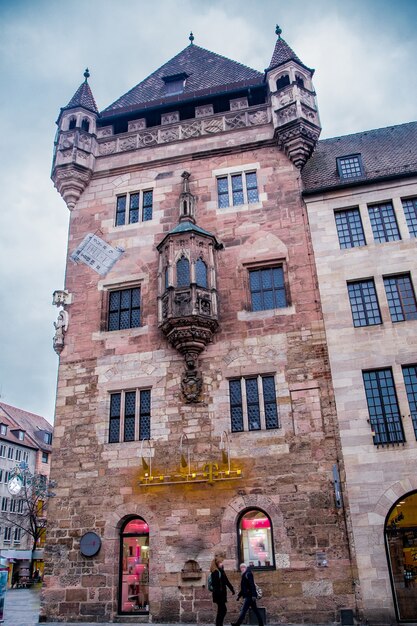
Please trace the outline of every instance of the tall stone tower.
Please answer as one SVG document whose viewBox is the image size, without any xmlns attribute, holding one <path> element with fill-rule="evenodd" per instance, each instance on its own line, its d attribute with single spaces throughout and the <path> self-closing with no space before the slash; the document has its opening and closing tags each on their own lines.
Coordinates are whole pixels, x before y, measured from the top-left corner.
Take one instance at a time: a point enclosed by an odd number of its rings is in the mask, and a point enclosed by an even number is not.
<svg viewBox="0 0 417 626">
<path fill-rule="evenodd" d="M 64 288 L 55 296 L 65 315 L 57 329 L 60 351 L 53 476 L 57 486 L 50 513 L 49 558 L 42 607 L 42 620 L 128 621 L 213 622 L 213 605 L 205 584 L 212 556 L 223 553 L 232 582 L 238 586 L 240 561 L 249 563 L 265 592 L 261 604 L 270 621 L 334 623 L 340 606 L 353 608 L 352 578 L 342 502 L 335 495 L 334 481 L 340 460 L 323 324 L 304 205 L 300 193 L 300 169 L 313 149 L 320 130 L 310 71 L 279 36 L 269 69 L 264 74 L 198 46 L 191 34 L 188 46 L 99 114 L 86 81 L 61 114 L 52 178 L 70 209 L 69 258 Z M 237 619 L 236 607 L 229 607 L 230 620 Z"/>
</svg>

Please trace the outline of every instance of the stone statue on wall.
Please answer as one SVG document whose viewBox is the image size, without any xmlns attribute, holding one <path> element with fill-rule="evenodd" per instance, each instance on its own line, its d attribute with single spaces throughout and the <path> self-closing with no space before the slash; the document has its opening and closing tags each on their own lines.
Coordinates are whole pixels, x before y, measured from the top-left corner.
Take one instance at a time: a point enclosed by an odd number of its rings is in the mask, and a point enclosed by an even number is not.
<svg viewBox="0 0 417 626">
<path fill-rule="evenodd" d="M 64 310 L 60 310 L 57 320 L 54 324 L 55 330 L 55 334 L 53 340 L 53 346 L 55 351 L 58 355 L 63 351 L 64 345 L 65 334 L 68 328 L 68 313 Z"/>
</svg>

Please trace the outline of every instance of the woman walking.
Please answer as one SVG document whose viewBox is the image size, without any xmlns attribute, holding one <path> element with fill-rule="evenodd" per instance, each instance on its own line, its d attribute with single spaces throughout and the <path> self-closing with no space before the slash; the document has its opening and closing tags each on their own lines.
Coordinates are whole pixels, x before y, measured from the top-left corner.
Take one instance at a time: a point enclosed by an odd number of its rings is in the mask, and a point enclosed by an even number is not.
<svg viewBox="0 0 417 626">
<path fill-rule="evenodd" d="M 216 626 L 223 626 L 224 619 L 227 612 L 227 586 L 233 595 L 236 593 L 232 585 L 228 579 L 223 566 L 223 558 L 217 555 L 213 560 L 210 567 L 213 601 L 217 606 Z"/>
<path fill-rule="evenodd" d="M 241 579 L 241 587 L 237 599 L 243 597 L 244 600 L 238 620 L 230 626 L 240 626 L 242 623 L 250 607 L 258 619 L 258 626 L 264 626 L 263 620 L 256 603 L 257 595 L 253 574 L 250 568 L 244 563 L 240 563 L 240 570 L 242 574 Z"/>
</svg>

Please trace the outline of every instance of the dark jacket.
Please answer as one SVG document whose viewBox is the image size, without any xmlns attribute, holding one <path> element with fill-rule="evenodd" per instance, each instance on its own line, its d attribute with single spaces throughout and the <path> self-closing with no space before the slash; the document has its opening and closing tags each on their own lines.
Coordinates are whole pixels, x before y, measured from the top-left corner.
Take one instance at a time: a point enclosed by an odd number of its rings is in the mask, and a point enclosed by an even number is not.
<svg viewBox="0 0 417 626">
<path fill-rule="evenodd" d="M 243 597 L 244 598 L 256 598 L 257 594 L 254 579 L 253 574 L 250 568 L 247 568 L 245 572 L 242 574 L 240 591 L 237 598 Z"/>
<path fill-rule="evenodd" d="M 226 574 L 223 569 L 217 569 L 212 572 L 211 576 L 213 589 L 213 602 L 218 604 L 227 602 L 227 586 L 233 594 L 235 593 L 234 589 L 232 585 L 228 579 Z"/>
</svg>

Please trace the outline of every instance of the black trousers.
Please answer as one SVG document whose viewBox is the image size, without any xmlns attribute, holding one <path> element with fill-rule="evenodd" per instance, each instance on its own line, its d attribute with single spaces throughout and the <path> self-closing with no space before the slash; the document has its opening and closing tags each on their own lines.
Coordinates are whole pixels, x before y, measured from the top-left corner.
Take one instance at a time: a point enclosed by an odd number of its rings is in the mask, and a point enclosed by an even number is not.
<svg viewBox="0 0 417 626">
<path fill-rule="evenodd" d="M 245 598 L 242 607 L 238 620 L 235 622 L 235 626 L 240 626 L 242 623 L 250 607 L 258 619 L 258 626 L 264 626 L 263 622 L 262 617 L 259 611 L 256 603 L 256 599 L 251 598 Z"/>
<path fill-rule="evenodd" d="M 216 626 L 223 626 L 224 619 L 226 615 L 227 611 L 227 606 L 225 602 L 217 602 L 217 607 Z"/>
</svg>

